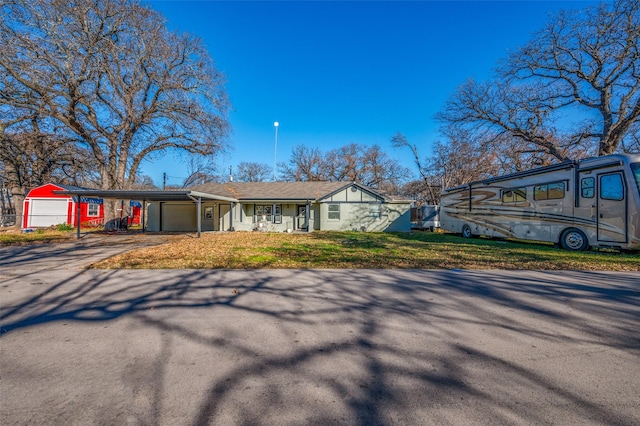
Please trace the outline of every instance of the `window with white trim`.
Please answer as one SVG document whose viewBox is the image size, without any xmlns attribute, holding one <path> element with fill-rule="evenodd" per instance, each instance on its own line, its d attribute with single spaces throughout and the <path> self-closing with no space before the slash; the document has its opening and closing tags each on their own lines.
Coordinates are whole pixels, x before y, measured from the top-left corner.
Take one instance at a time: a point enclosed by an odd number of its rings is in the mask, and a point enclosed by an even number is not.
<svg viewBox="0 0 640 426">
<path fill-rule="evenodd" d="M 90 217 L 95 217 L 99 216 L 99 204 L 90 203 L 88 204 L 87 205 L 87 216 Z"/>
<path fill-rule="evenodd" d="M 255 210 L 256 222 L 263 221 L 277 223 L 282 223 L 282 207 L 279 203 L 275 205 L 256 205 Z M 274 206 L 275 208 L 275 214 L 274 211 Z"/>
<path fill-rule="evenodd" d="M 328 207 L 328 220 L 340 220 L 340 204 L 329 204 Z"/>
<path fill-rule="evenodd" d="M 263 220 L 266 221 L 271 222 L 272 220 L 272 205 L 257 205 L 255 206 L 255 210 L 256 220 L 259 221 Z"/>
</svg>

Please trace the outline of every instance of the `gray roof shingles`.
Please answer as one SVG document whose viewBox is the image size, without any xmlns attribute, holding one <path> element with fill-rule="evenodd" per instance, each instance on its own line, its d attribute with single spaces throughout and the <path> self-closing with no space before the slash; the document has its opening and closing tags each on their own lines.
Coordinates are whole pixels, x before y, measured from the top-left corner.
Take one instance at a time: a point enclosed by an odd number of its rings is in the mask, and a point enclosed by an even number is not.
<svg viewBox="0 0 640 426">
<path fill-rule="evenodd" d="M 351 184 L 347 182 L 228 182 L 223 184 L 215 183 L 211 183 L 190 187 L 190 190 L 235 198 L 239 200 L 272 200 L 315 200 Z"/>
</svg>

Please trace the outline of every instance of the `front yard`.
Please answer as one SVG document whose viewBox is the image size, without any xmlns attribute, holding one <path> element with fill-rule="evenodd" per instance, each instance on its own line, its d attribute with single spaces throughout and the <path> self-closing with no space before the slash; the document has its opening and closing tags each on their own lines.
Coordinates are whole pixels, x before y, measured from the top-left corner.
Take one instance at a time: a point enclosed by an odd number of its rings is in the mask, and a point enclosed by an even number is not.
<svg viewBox="0 0 640 426">
<path fill-rule="evenodd" d="M 508 269 L 640 271 L 640 255 L 609 252 L 570 252 L 553 248 L 551 245 L 483 239 L 466 239 L 450 234 L 415 232 L 411 234 L 340 232 L 317 232 L 305 234 L 233 232 L 229 233 L 205 233 L 200 239 L 184 236 L 169 243 L 128 253 L 94 264 L 94 268 L 172 269 L 177 268 L 247 269 L 270 268 L 292 268 L 333 269 L 337 268 L 446 269 Z"/>
</svg>

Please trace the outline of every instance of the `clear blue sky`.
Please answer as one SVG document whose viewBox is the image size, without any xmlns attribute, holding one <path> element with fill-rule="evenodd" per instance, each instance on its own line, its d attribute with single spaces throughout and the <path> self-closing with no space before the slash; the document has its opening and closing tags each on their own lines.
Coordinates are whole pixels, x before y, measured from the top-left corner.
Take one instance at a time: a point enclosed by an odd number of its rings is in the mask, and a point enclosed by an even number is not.
<svg viewBox="0 0 640 426">
<path fill-rule="evenodd" d="M 532 33 L 543 27 L 549 15 L 561 9 L 577 9 L 593 3 L 582 1 L 393 1 L 196 1 L 158 0 L 148 3 L 165 16 L 171 29 L 189 32 L 202 38 L 217 66 L 227 77 L 226 88 L 233 106 L 229 118 L 233 129 L 230 152 L 216 159 L 222 172 L 243 161 L 273 164 L 275 139 L 274 121 L 278 121 L 277 162 L 289 160 L 293 146 L 301 144 L 326 150 L 352 143 L 381 146 L 384 151 L 414 170 L 409 151 L 394 150 L 389 141 L 398 131 L 418 145 L 422 156 L 430 155 L 431 144 L 439 138 L 438 125 L 432 118 L 457 87 L 469 78 L 486 79 L 501 58 L 530 39 Z M 170 184 L 179 184 L 188 171 L 181 161 L 168 157 L 145 165 L 142 172 L 152 177 L 156 185 L 162 185 L 162 172 L 168 172 Z"/>
</svg>

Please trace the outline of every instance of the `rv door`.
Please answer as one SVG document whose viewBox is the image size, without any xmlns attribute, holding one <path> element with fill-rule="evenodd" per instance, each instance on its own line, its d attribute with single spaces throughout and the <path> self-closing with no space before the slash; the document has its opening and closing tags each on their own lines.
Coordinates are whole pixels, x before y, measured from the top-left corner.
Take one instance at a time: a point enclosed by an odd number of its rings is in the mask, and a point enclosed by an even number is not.
<svg viewBox="0 0 640 426">
<path fill-rule="evenodd" d="M 597 237 L 599 241 L 608 242 L 615 242 L 622 243 L 627 242 L 627 209 L 626 194 L 623 176 L 621 172 L 611 172 L 597 174 L 598 187 L 597 208 Z"/>
</svg>

